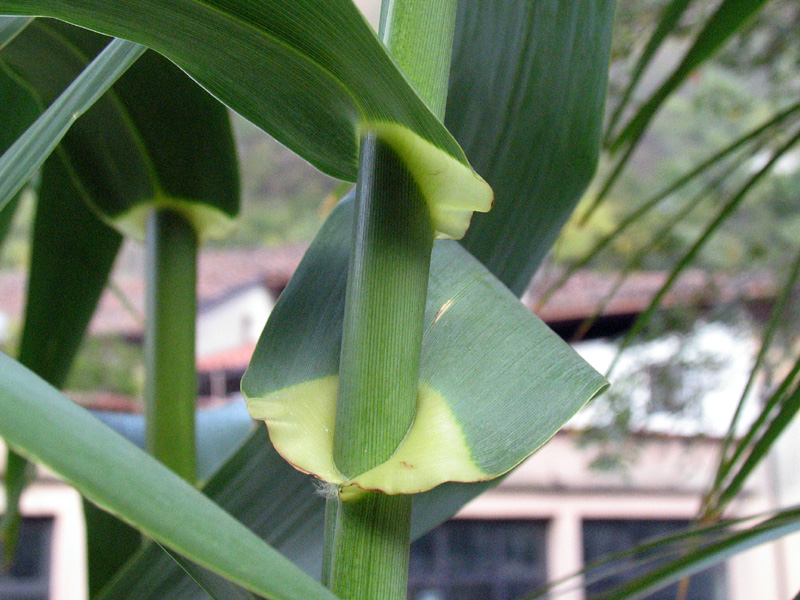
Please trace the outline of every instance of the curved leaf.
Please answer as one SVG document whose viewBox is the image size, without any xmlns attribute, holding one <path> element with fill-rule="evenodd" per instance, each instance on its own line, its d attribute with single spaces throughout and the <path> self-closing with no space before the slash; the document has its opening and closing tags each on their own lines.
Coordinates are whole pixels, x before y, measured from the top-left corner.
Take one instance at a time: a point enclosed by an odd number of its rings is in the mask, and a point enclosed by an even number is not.
<svg viewBox="0 0 800 600">
<path fill-rule="evenodd" d="M 551 0 L 505 3 L 488 0 L 467 0 L 459 3 L 446 117 L 445 121 L 471 161 L 495 191 L 495 203 L 489 214 L 475 214 L 472 225 L 463 241 L 465 247 L 517 295 L 521 295 L 583 193 L 594 172 L 598 157 L 606 87 L 614 6 L 611 0 Z"/>
<path fill-rule="evenodd" d="M 79 76 L 70 86 L 8 150 L 0 159 L 0 205 L 4 204 L 20 190 L 56 147 L 77 117 L 83 114 L 146 49 L 142 46 L 121 40 L 115 40 L 109 46 L 86 71 Z"/>
<path fill-rule="evenodd" d="M 577 410 L 606 385 L 603 380 L 476 261 L 454 242 L 439 242 L 434 246 L 420 366 L 420 394 L 414 424 L 388 462 L 348 480 L 333 465 L 333 439 L 344 294 L 348 260 L 347 242 L 353 211 L 352 201 L 346 200 L 329 217 L 272 313 L 241 386 L 251 415 L 267 422 L 273 444 L 286 459 L 301 470 L 338 485 L 377 489 L 390 493 L 412 493 L 427 490 L 447 481 L 478 481 L 492 479 L 510 470 L 548 440 Z"/>
<path fill-rule="evenodd" d="M 39 19 L 2 52 L 0 56 L 37 95 L 41 104 L 62 117 L 60 124 L 45 116 L 40 120 L 45 132 L 62 135 L 71 129 L 62 142 L 73 168 L 89 192 L 94 206 L 103 217 L 123 232 L 143 239 L 145 215 L 152 207 L 169 208 L 184 215 L 202 238 L 226 233 L 238 211 L 239 194 L 236 158 L 227 111 L 170 62 L 151 52 L 144 53 L 114 87 L 111 93 L 99 96 L 121 73 L 122 59 L 130 64 L 144 51 L 135 44 L 118 40 L 105 49 L 107 38 L 71 26 Z M 29 133 L 33 143 L 54 145 L 55 137 Z M 89 114 L 75 122 L 75 115 L 91 108 Z M 41 157 L 46 150 L 39 148 L 32 155 Z M 85 98 L 74 95 L 79 89 L 87 93 Z M 103 165 L 102 176 L 98 176 L 98 165 Z"/>
<path fill-rule="evenodd" d="M 336 597 L 314 581 L 194 488 L 132 444 L 100 423 L 88 412 L 74 404 L 29 371 L 8 357 L 0 355 L 0 434 L 13 448 L 40 462 L 64 478 L 97 505 L 122 518 L 153 538 L 204 567 L 211 569 L 243 587 L 273 600 L 332 600 Z M 151 498 L 152 502 L 142 502 L 142 498 Z"/>
<path fill-rule="evenodd" d="M 360 139 L 367 133 L 376 133 L 403 158 L 432 206 L 455 207 L 462 211 L 489 210 L 492 190 L 473 172 L 458 144 L 425 105 L 381 45 L 377 37 L 350 0 L 272 2 L 213 0 L 160 0 L 144 3 L 134 0 L 0 0 L 0 11 L 8 14 L 45 15 L 143 44 L 168 57 L 218 98 L 322 170 L 341 179 L 355 180 Z M 451 235 L 447 221 L 436 230 Z"/>
</svg>

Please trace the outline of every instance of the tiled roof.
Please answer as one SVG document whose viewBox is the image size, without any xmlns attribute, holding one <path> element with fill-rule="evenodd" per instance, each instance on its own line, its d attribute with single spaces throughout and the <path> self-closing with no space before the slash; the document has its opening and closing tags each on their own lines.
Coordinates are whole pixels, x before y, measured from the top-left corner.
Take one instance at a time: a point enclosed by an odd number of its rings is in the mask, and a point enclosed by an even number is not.
<svg viewBox="0 0 800 600">
<path fill-rule="evenodd" d="M 283 289 L 302 258 L 305 246 L 293 246 L 274 250 L 258 249 L 207 250 L 201 253 L 199 261 L 198 285 L 201 304 L 229 293 L 232 289 L 258 283 L 276 291 Z M 92 334 L 119 334 L 137 337 L 141 335 L 144 304 L 143 259 L 141 248 L 128 246 L 119 259 L 112 280 L 119 294 L 109 289 L 104 293 L 99 309 L 89 327 Z M 617 284 L 617 274 L 580 270 L 542 306 L 537 299 L 557 277 L 557 272 L 538 276 L 524 297 L 525 303 L 545 321 L 550 323 L 587 318 L 595 314 L 607 295 Z M 673 289 L 665 298 L 664 306 L 692 305 L 699 306 L 730 302 L 737 299 L 754 300 L 770 298 L 774 294 L 775 284 L 771 275 L 765 272 L 722 275 L 690 270 L 680 277 Z M 634 314 L 643 311 L 668 276 L 663 272 L 638 272 L 631 275 L 620 287 L 613 298 L 603 309 L 602 315 Z M 21 273 L 0 272 L 0 309 L 18 323 L 22 317 L 25 278 Z M 120 296 L 124 297 L 132 310 L 126 307 Z"/>
</svg>

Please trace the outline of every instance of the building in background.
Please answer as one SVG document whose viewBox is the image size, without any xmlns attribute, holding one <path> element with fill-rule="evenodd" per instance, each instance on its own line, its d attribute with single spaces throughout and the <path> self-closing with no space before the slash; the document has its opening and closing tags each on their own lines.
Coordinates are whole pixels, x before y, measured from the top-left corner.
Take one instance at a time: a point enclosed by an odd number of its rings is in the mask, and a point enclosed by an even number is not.
<svg viewBox="0 0 800 600">
<path fill-rule="evenodd" d="M 410 600 L 508 600 L 525 595 L 547 581 L 555 581 L 572 574 L 603 555 L 681 528 L 696 516 L 701 497 L 713 473 L 724 425 L 737 398 L 730 393 L 704 389 L 696 373 L 667 387 L 662 383 L 673 343 L 665 335 L 620 365 L 631 374 L 627 427 L 636 430 L 617 446 L 588 442 L 587 430 L 603 425 L 616 408 L 597 402 L 497 487 L 468 504 L 453 521 L 428 534 L 414 545 L 411 563 Z M 302 247 L 275 252 L 206 252 L 200 259 L 198 337 L 199 390 L 213 407 L 229 403 L 244 437 L 250 425 L 235 392 L 266 318 L 302 256 Z M 29 567 L 0 580 L 0 598 L 41 598 L 78 600 L 85 596 L 84 558 L 81 507 L 79 495 L 42 470 L 22 501 L 27 520 L 25 546 L 31 549 Z M 609 275 L 583 272 L 537 312 L 555 330 L 568 340 L 580 329 L 589 340 L 575 346 L 596 368 L 605 369 L 614 348 L 612 340 L 626 330 L 664 280 L 658 272 L 633 276 L 590 327 L 581 326 L 614 283 Z M 694 580 L 688 600 L 746 599 L 785 600 L 792 584 L 787 549 L 781 542 L 745 553 Z M 665 301 L 671 307 L 691 305 L 701 310 L 738 298 L 749 318 L 758 320 L 771 299 L 772 283 L 762 277 L 714 278 L 692 272 Z M 128 254 L 129 268 L 115 278 L 116 292 L 107 292 L 89 331 L 94 335 L 119 335 L 135 343 L 141 340 L 143 285 L 136 273 L 137 256 Z M 760 513 L 784 501 L 769 463 L 755 474 L 730 510 L 730 517 Z M 749 361 L 753 351 L 748 335 L 721 334 L 712 327 L 696 339 L 712 338 L 711 347 L 724 347 L 720 377 L 733 391 L 740 383 L 732 380 L 743 368 L 733 358 Z M 22 282 L 0 277 L 1 310 L 15 316 L 21 311 Z M 560 599 L 581 600 L 586 596 L 572 581 L 562 585 Z M 687 393 L 697 396 L 694 411 L 688 409 Z M 535 290 L 524 297 L 528 306 L 535 307 Z M 588 588 L 594 593 L 609 583 L 600 581 Z M 121 400 L 123 409 L 135 410 L 135 402 Z M 777 461 L 786 479 L 789 463 Z M 697 353 L 687 357 L 687 363 L 697 362 Z M 653 598 L 673 598 L 673 591 Z M 796 478 L 781 489 L 798 484 Z"/>
</svg>

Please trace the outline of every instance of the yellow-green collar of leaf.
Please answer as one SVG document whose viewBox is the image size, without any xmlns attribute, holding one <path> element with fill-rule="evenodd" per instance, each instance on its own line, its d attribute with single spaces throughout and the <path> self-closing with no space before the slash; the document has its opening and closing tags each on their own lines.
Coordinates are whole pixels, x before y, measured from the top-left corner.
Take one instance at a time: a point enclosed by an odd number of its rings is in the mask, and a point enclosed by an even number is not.
<svg viewBox="0 0 800 600">
<path fill-rule="evenodd" d="M 327 482 L 346 489 L 351 486 L 367 490 L 380 490 L 388 494 L 414 493 L 430 489 L 444 481 L 478 481 L 493 478 L 474 463 L 462 431 L 444 399 L 428 386 L 420 385 L 416 418 L 403 441 L 389 460 L 355 478 L 346 478 L 335 466 L 332 453 L 338 380 L 338 376 L 331 376 L 283 389 L 262 399 L 248 399 L 248 408 L 253 418 L 262 419 L 267 423 L 273 445 L 285 459 L 301 471 L 312 474 Z"/>
<path fill-rule="evenodd" d="M 492 188 L 465 162 L 457 159 L 405 127 L 395 123 L 370 123 L 362 128 L 362 135 L 373 133 L 399 156 L 413 177 L 426 199 L 438 239 L 461 239 L 468 229 L 473 212 L 488 212 L 491 208 L 493 200 Z"/>
</svg>

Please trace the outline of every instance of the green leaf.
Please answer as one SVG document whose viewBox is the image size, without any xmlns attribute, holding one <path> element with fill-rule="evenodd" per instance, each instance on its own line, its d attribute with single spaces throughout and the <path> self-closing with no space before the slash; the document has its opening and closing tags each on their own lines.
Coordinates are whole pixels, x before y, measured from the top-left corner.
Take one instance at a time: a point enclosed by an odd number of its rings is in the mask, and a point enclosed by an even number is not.
<svg viewBox="0 0 800 600">
<path fill-rule="evenodd" d="M 633 146 L 638 142 L 650 122 L 666 99 L 679 87 L 694 70 L 718 51 L 729 38 L 742 28 L 753 14 L 760 10 L 767 0 L 724 0 L 707 22 L 677 67 L 629 121 L 612 145 L 612 149 L 616 149 L 626 142 Z"/>
<path fill-rule="evenodd" d="M 6 152 L 0 159 L 0 207 L 12 198 L 25 184 L 59 143 L 77 117 L 85 112 L 144 51 L 144 47 L 121 40 L 115 40 L 97 59 L 66 91 Z"/>
<path fill-rule="evenodd" d="M 645 200 L 640 206 L 624 217 L 614 229 L 602 238 L 579 260 L 569 266 L 561 277 L 548 288 L 539 301 L 542 305 L 546 303 L 555 291 L 562 287 L 575 272 L 586 265 L 621 235 L 677 191 L 694 182 L 738 151 L 747 148 L 731 161 L 738 166 L 751 159 L 771 141 L 779 137 L 782 132 L 796 123 L 800 109 L 800 101 L 777 113 L 758 126 L 746 132 L 714 153 L 688 172 L 668 184 Z"/>
<path fill-rule="evenodd" d="M 312 575 L 319 576 L 322 553 L 322 532 L 325 501 L 316 491 L 311 478 L 294 469 L 274 450 L 265 427 L 258 427 L 244 444 L 203 489 L 204 493 L 292 561 Z M 159 600 L 164 597 L 173 600 L 194 600 L 197 596 L 197 586 L 182 573 L 181 569 L 157 544 L 148 543 L 126 566 L 96 600 Z M 414 496 L 412 524 L 412 539 L 419 537 L 453 516 L 460 507 L 480 493 L 492 486 L 493 481 L 468 484 L 448 483 Z"/>
<path fill-rule="evenodd" d="M 353 213 L 352 201 L 343 201 L 326 222 L 272 313 L 241 386 L 252 415 L 267 422 L 273 443 L 288 461 L 330 483 L 396 493 L 412 493 L 427 490 L 447 481 L 479 481 L 492 479 L 510 470 L 546 442 L 577 410 L 606 385 L 603 380 L 457 243 L 440 242 L 434 246 L 420 366 L 420 393 L 415 420 L 405 439 L 388 462 L 348 480 L 333 465 L 333 433 L 348 251 L 348 239 Z"/>
<path fill-rule="evenodd" d="M 778 295 L 772 309 L 772 313 L 762 335 L 761 344 L 747 381 L 741 394 L 720 450 L 719 464 L 704 507 L 707 512 L 719 514 L 722 507 L 719 502 L 722 484 L 738 460 L 750 445 L 776 404 L 787 390 L 800 367 L 800 361 L 795 365 L 794 370 L 787 375 L 770 400 L 762 406 L 760 414 L 752 424 L 748 432 L 734 443 L 739 421 L 753 386 L 762 372 L 762 368 L 779 327 L 784 323 L 786 306 L 800 277 L 800 252 L 798 252 L 781 291 Z"/>
<path fill-rule="evenodd" d="M 445 236 L 460 237 L 465 216 L 475 210 L 489 210 L 492 192 L 471 168 L 457 143 L 422 101 L 378 41 L 375 34 L 350 0 L 271 2 L 245 0 L 234 3 L 223 0 L 186 0 L 178 4 L 170 0 L 160 0 L 144 3 L 134 0 L 1 0 L 0 13 L 50 16 L 151 47 L 177 64 L 212 94 L 325 172 L 339 178 L 355 181 L 360 140 L 367 133 L 375 133 L 403 158 L 435 212 L 445 212 L 445 218 L 437 224 L 437 230 Z"/>
<path fill-rule="evenodd" d="M 272 447 L 265 428 L 259 427 L 233 456 L 211 479 L 203 489 L 205 494 L 300 567 L 309 573 L 318 574 L 322 550 L 321 532 L 323 523 L 324 499 L 317 493 L 308 476 L 301 474 L 285 462 Z M 148 543 L 96 600 L 155 600 L 168 597 L 172 600 L 196 598 L 197 586 L 187 578 L 180 568 L 157 544 Z"/>
<path fill-rule="evenodd" d="M 690 4 L 692 0 L 671 0 L 663 9 L 656 26 L 644 49 L 631 73 L 629 81 L 609 122 L 607 129 L 610 132 L 614 130 L 618 121 L 627 106 L 632 94 L 645 70 L 650 64 L 657 51 L 661 48 L 664 41 L 673 31 Z"/>
<path fill-rule="evenodd" d="M 165 550 L 174 560 L 206 593 L 213 600 L 255 600 L 255 597 L 250 593 L 219 577 L 207 570 L 200 567 L 178 554 Z"/>
<path fill-rule="evenodd" d="M 679 276 L 698 255 L 707 242 L 719 229 L 724 222 L 734 214 L 751 190 L 772 168 L 777 161 L 787 152 L 800 142 L 800 128 L 792 134 L 772 155 L 765 165 L 749 177 L 739 189 L 719 210 L 716 215 L 704 229 L 689 249 L 683 255 L 672 269 L 665 282 L 625 335 L 614 361 L 609 368 L 609 373 L 613 370 L 622 351 L 628 347 L 632 341 L 650 321 L 667 293 L 675 283 Z"/>
<path fill-rule="evenodd" d="M 692 72 L 715 54 L 729 38 L 745 25 L 749 18 L 762 7 L 766 0 L 724 0 L 710 17 L 679 65 L 661 85 L 638 110 L 609 146 L 614 153 L 627 144 L 602 184 L 599 191 L 583 216 L 582 221 L 584 224 L 607 196 L 633 155 L 650 122 L 663 104 L 680 86 Z M 668 10 L 663 17 L 668 20 L 674 17 Z"/>
<path fill-rule="evenodd" d="M 643 598 L 656 591 L 690 576 L 740 553 L 760 545 L 784 537 L 800 530 L 800 509 L 792 508 L 781 512 L 766 520 L 741 531 L 732 531 L 709 543 L 704 544 L 701 537 L 699 546 L 690 546 L 668 563 L 656 567 L 645 574 L 619 586 L 604 594 L 597 596 L 597 600 L 637 600 Z"/>
<path fill-rule="evenodd" d="M 460 1 L 445 122 L 477 170 L 495 190 L 495 204 L 488 214 L 476 214 L 463 242 L 466 248 L 517 295 L 521 295 L 587 186 L 595 170 L 600 144 L 614 7 L 611 0 L 546 0 L 534 2 L 499 3 L 488 0 Z"/>
<path fill-rule="evenodd" d="M 245 588 L 274 600 L 333 600 L 333 595 L 311 579 L 198 491 L 132 444 L 100 423 L 86 411 L 74 404 L 18 363 L 5 356 L 0 357 L 0 434 L 11 447 L 46 466 L 66 480 L 93 502 L 135 526 L 141 531 L 200 565 L 213 570 Z M 142 502 L 142 498 L 151 498 L 153 502 Z"/>
<path fill-rule="evenodd" d="M 574 580 L 577 589 L 611 577 L 623 576 L 631 567 L 641 571 L 643 567 L 648 572 L 634 580 L 629 580 L 602 595 L 591 597 L 596 600 L 644 598 L 655 591 L 756 546 L 784 536 L 800 528 L 800 507 L 795 506 L 784 510 L 775 510 L 742 518 L 726 520 L 724 523 L 701 527 L 692 527 L 682 532 L 642 543 L 632 548 L 611 554 L 590 564 L 580 571 L 553 582 L 526 597 L 526 600 L 547 597 L 550 590 Z"/>
<path fill-rule="evenodd" d="M 34 122 L 39 112 L 32 96 L 0 61 L 0 105 L 3 109 L 0 119 L 0 153 L 5 152 L 10 145 Z M 10 228 L 19 200 L 19 193 L 9 200 L 7 204 L 0 209 L 0 249 Z M 30 19 L 0 19 L 0 26 L 11 27 L 8 21 L 25 21 L 25 26 Z M 3 35 L 11 33 L 4 29 L 0 29 L 0 47 L 2 47 Z M 15 35 L 25 27 L 14 28 Z M 14 37 L 10 36 L 8 41 Z"/>
<path fill-rule="evenodd" d="M 18 35 L 33 19 L 24 17 L 0 17 L 0 50 Z"/>
<path fill-rule="evenodd" d="M 234 145 L 227 111 L 170 62 L 151 52 L 145 52 L 115 85 L 112 91 L 94 102 L 88 115 L 74 123 L 63 141 L 72 168 L 89 192 L 94 206 L 107 221 L 125 233 L 143 240 L 145 215 L 152 208 L 167 208 L 185 215 L 201 237 L 219 236 L 228 231 L 239 209 L 239 187 Z M 63 102 L 62 93 L 79 77 L 97 77 L 87 65 L 103 50 L 109 38 L 61 23 L 39 19 L 2 52 L 0 56 L 35 93 L 43 106 Z M 99 79 L 100 84 L 107 86 L 111 81 Z M 108 69 L 115 63 L 109 58 Z M 98 165 L 103 167 L 98 177 Z"/>
</svg>

